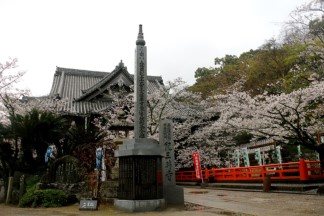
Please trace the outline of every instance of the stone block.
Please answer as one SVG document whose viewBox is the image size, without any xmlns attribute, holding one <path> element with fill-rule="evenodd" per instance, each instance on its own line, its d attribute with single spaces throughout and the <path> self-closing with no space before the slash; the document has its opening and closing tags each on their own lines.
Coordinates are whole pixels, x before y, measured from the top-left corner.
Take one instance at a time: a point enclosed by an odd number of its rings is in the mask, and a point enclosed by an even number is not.
<svg viewBox="0 0 324 216">
<path fill-rule="evenodd" d="M 105 200 L 108 198 L 117 198 L 118 187 L 119 185 L 118 180 L 108 180 L 106 181 L 101 183 L 100 192 L 100 194 L 102 199 Z"/>
<path fill-rule="evenodd" d="M 115 200 L 114 205 L 117 209 L 129 212 L 142 212 L 153 211 L 164 210 L 166 206 L 165 205 L 165 200 L 163 199 L 143 200 L 117 200 L 119 199 Z"/>
<path fill-rule="evenodd" d="M 97 200 L 89 200 L 84 199 L 80 200 L 80 203 L 79 210 L 98 210 L 98 204 Z"/>
<path fill-rule="evenodd" d="M 165 186 L 164 189 L 164 198 L 167 205 L 175 205 L 184 206 L 184 191 L 182 187 L 178 186 Z"/>
</svg>

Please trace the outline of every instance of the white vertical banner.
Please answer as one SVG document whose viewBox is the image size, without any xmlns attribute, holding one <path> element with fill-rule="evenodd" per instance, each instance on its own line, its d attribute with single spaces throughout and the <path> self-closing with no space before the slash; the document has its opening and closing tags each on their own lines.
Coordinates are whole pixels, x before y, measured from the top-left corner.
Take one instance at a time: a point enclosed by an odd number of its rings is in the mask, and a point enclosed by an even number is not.
<svg viewBox="0 0 324 216">
<path fill-rule="evenodd" d="M 276 156 L 279 164 L 283 163 L 282 162 L 281 153 L 281 146 L 276 146 Z"/>
<path fill-rule="evenodd" d="M 299 145 L 297 145 L 297 150 L 298 158 L 300 159 L 302 155 L 301 148 L 301 146 Z"/>
<path fill-rule="evenodd" d="M 240 165 L 240 153 L 239 149 L 235 149 L 234 152 L 235 167 L 239 167 Z"/>
<path fill-rule="evenodd" d="M 264 151 L 261 152 L 262 160 L 262 164 L 265 165 L 266 164 L 265 155 Z"/>
<path fill-rule="evenodd" d="M 244 164 L 245 168 L 246 167 L 250 166 L 248 152 L 247 147 L 243 147 L 242 149 L 242 153 Z"/>
<path fill-rule="evenodd" d="M 316 160 L 320 160 L 320 156 L 318 152 L 315 152 L 316 158 Z"/>
<path fill-rule="evenodd" d="M 257 160 L 259 166 L 263 165 L 262 164 L 262 161 L 260 148 L 256 148 L 258 149 L 255 149 L 255 160 Z"/>
<path fill-rule="evenodd" d="M 103 149 L 103 151 L 101 165 L 101 180 L 102 182 L 106 181 L 106 172 L 105 157 L 106 147 L 104 144 Z"/>
</svg>

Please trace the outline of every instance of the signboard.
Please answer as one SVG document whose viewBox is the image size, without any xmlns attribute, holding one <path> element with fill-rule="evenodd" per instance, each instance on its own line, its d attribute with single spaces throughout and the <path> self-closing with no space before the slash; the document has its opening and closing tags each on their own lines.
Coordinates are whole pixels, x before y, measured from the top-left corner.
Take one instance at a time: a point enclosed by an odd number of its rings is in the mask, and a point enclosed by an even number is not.
<svg viewBox="0 0 324 216">
<path fill-rule="evenodd" d="M 270 146 L 265 146 L 259 147 L 261 152 L 266 152 L 272 150 L 276 149 L 275 148 L 275 146 L 273 145 L 268 145 Z M 250 148 L 252 149 L 248 148 L 248 150 L 247 148 L 248 154 L 252 154 L 255 153 L 255 149 L 257 148 Z"/>
<path fill-rule="evenodd" d="M 98 210 L 97 201 L 98 200 L 80 200 L 80 203 L 79 210 Z"/>
<path fill-rule="evenodd" d="M 202 179 L 201 173 L 201 169 L 200 156 L 198 150 L 196 153 L 195 151 L 192 155 L 193 157 L 193 161 L 196 174 L 196 178 L 198 179 Z"/>
<path fill-rule="evenodd" d="M 276 156 L 279 164 L 283 163 L 282 162 L 281 155 L 281 146 L 276 146 Z"/>
<path fill-rule="evenodd" d="M 240 154 L 239 149 L 235 149 L 234 152 L 235 167 L 239 167 L 240 165 Z"/>
<path fill-rule="evenodd" d="M 262 166 L 260 165 L 262 165 L 262 161 L 260 148 L 256 148 L 258 149 L 255 149 L 255 161 L 256 159 L 258 161 L 258 165 Z"/>
<path fill-rule="evenodd" d="M 247 147 L 243 147 L 245 148 L 242 148 L 242 153 L 244 164 L 245 168 L 246 167 L 250 166 L 249 159 L 249 157 Z"/>
<path fill-rule="evenodd" d="M 302 156 L 301 147 L 300 145 L 297 145 L 298 158 L 301 159 Z"/>
</svg>

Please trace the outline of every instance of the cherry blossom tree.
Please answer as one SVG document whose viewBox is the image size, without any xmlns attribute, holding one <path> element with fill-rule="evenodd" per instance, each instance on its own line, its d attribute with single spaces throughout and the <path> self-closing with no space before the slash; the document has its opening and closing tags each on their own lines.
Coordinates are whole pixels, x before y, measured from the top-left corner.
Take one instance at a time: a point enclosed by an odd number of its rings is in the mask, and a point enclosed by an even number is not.
<svg viewBox="0 0 324 216">
<path fill-rule="evenodd" d="M 115 92 L 110 96 L 113 100 L 109 108 L 106 109 L 100 113 L 100 116 L 97 116 L 92 122 L 99 131 L 99 133 L 102 137 L 103 143 L 105 145 L 106 153 L 106 167 L 110 170 L 115 164 L 116 159 L 112 157 L 114 157 L 113 153 L 118 147 L 118 143 L 115 142 L 117 137 L 126 138 L 126 131 L 115 131 L 111 128 L 115 126 L 119 128 L 121 127 L 128 128 L 132 128 L 134 124 L 134 101 L 133 103 L 134 93 L 132 87 L 130 87 L 131 92 L 126 91 L 122 90 Z M 134 136 L 133 131 L 130 131 L 128 135 L 130 139 Z"/>
<path fill-rule="evenodd" d="M 17 140 L 14 140 L 11 132 L 8 126 L 9 120 L 8 110 L 6 106 L 5 99 L 15 96 L 15 97 L 19 97 L 21 91 L 15 88 L 15 85 L 24 74 L 24 72 L 17 70 L 17 58 L 10 58 L 4 62 L 0 62 L 0 133 L 0 146 L 1 160 L 0 169 L 4 177 L 12 176 L 15 169 L 15 161 L 17 160 L 19 152 Z M 13 139 L 13 142 L 10 142 L 10 139 Z"/>
<path fill-rule="evenodd" d="M 231 156 L 228 152 L 232 152 L 235 142 L 232 136 L 229 136 L 225 130 L 212 130 L 212 125 L 218 121 L 219 116 L 218 112 L 209 111 L 205 109 L 201 112 L 193 114 L 182 120 L 176 122 L 174 126 L 174 138 L 176 154 L 176 169 L 193 167 L 192 154 L 195 150 L 200 153 L 201 163 L 203 167 L 227 167 L 231 166 Z"/>
<path fill-rule="evenodd" d="M 182 79 L 179 78 L 172 81 L 168 81 L 165 85 L 160 86 L 152 92 L 148 92 L 148 100 L 147 104 L 148 114 L 148 137 L 158 139 L 159 135 L 159 124 L 161 120 L 168 118 L 173 120 L 174 124 L 174 137 L 176 157 L 176 169 L 192 167 L 192 153 L 197 150 L 200 152 L 203 166 L 224 166 L 228 159 L 227 150 L 231 148 L 230 142 L 221 132 L 215 133 L 210 131 L 209 128 L 214 121 L 218 119 L 218 114 L 213 112 L 205 112 L 209 105 L 208 101 L 202 100 L 201 95 L 187 90 L 188 86 Z M 113 97 L 114 101 L 109 109 L 103 112 L 100 118 L 95 119 L 94 123 L 100 130 L 106 134 L 105 139 L 112 141 L 116 136 L 109 128 L 116 124 L 132 125 L 134 122 L 134 111 L 133 92 L 126 95 L 119 93 Z M 120 122 L 123 118 L 124 123 Z M 121 115 L 124 117 L 121 119 Z"/>
<path fill-rule="evenodd" d="M 33 145 L 37 145 L 41 142 L 28 143 L 26 146 L 24 140 L 28 139 L 30 140 L 37 139 L 36 136 L 31 134 L 31 128 L 29 124 L 35 123 L 35 121 L 31 120 L 31 113 L 37 113 L 34 117 L 40 118 L 47 115 L 51 115 L 53 113 L 58 113 L 65 104 L 67 100 L 57 100 L 52 98 L 44 97 L 40 98 L 30 97 L 28 90 L 16 88 L 16 85 L 20 80 L 24 73 L 18 69 L 17 58 L 10 58 L 4 63 L 0 63 L 0 122 L 1 126 L 0 149 L 2 153 L 1 162 L 5 175 L 13 175 L 19 158 L 25 156 L 21 149 L 24 149 L 24 152 L 32 152 L 32 148 L 28 148 Z M 47 137 L 44 132 L 44 126 L 38 128 L 38 134 L 43 134 L 43 137 Z M 54 120 L 50 124 L 54 125 Z M 53 130 L 58 129 L 52 127 Z"/>
<path fill-rule="evenodd" d="M 7 113 L 8 109 L 5 106 L 5 101 L 3 100 L 8 100 L 8 98 L 17 98 L 21 97 L 21 95 L 26 93 L 27 92 L 15 88 L 15 85 L 20 79 L 24 74 L 24 72 L 22 71 L 16 70 L 18 69 L 17 58 L 9 58 L 8 60 L 3 63 L 0 62 L 0 115 L 0 122 L 3 123 L 8 122 L 8 117 Z"/>
<path fill-rule="evenodd" d="M 18 62 L 17 58 L 9 58 L 6 62 L 2 63 L 0 61 L 0 89 L 1 93 L 2 93 L 9 90 L 13 87 L 13 84 L 17 83 L 19 80 L 24 74 L 24 72 L 15 70 L 18 67 L 17 62 Z"/>
<path fill-rule="evenodd" d="M 153 91 L 148 93 L 147 103 L 148 115 L 147 121 L 148 129 L 148 136 L 152 138 L 158 139 L 159 122 L 163 119 L 168 118 L 172 118 L 179 115 L 183 115 L 182 111 L 193 104 L 200 101 L 198 94 L 194 94 L 186 91 L 187 85 L 182 79 L 178 78 L 173 81 L 168 81 L 165 85 L 161 85 Z M 112 96 L 113 100 L 112 105 L 106 110 L 101 113 L 101 117 L 96 119 L 94 123 L 103 131 L 108 131 L 111 126 L 119 122 L 120 115 L 123 115 L 125 120 L 125 124 L 134 124 L 134 91 L 129 92 L 117 92 Z M 107 132 L 106 139 L 110 139 L 111 133 Z"/>
<path fill-rule="evenodd" d="M 302 145 L 319 153 L 322 165 L 324 168 L 324 145 L 317 143 L 316 137 L 317 133 L 322 131 L 324 124 L 323 117 L 324 81 L 314 81 L 309 87 L 296 90 L 288 94 L 284 93 L 277 95 L 269 95 L 265 94 L 252 97 L 246 92 L 233 91 L 227 94 L 215 96 L 216 103 L 213 109 L 217 109 L 221 113 L 218 121 L 213 124 L 212 130 L 217 131 L 226 129 L 229 134 L 234 134 L 240 131 L 247 131 L 254 135 L 255 138 L 267 138 L 271 137 L 279 142 L 290 142 L 298 145 Z"/>
<path fill-rule="evenodd" d="M 295 50 L 301 51 L 298 54 L 301 64 L 297 65 L 294 72 L 297 73 L 310 73 L 308 74 L 317 73 L 322 79 L 324 76 L 324 32 L 324 0 L 312 0 L 302 5 L 291 12 L 290 17 L 291 19 L 287 22 L 283 31 L 284 35 L 284 41 L 286 44 L 293 45 Z"/>
<path fill-rule="evenodd" d="M 24 114 L 29 112 L 34 109 L 41 111 L 46 111 L 58 113 L 66 104 L 67 100 L 65 99 L 58 100 L 58 99 L 45 96 L 43 97 L 31 97 L 29 90 L 16 88 L 16 85 L 20 80 L 25 73 L 25 72 L 18 69 L 18 62 L 17 58 L 9 58 L 6 62 L 2 63 L 0 61 L 0 114 L 0 122 L 8 124 L 8 116 L 15 114 Z"/>
<path fill-rule="evenodd" d="M 203 104 L 201 101 L 202 100 L 200 94 L 188 91 L 188 86 L 185 81 L 180 78 L 176 78 L 175 80 L 166 82 L 165 85 L 160 85 L 159 88 L 148 94 L 148 131 L 148 135 L 153 138 L 158 139 L 158 133 L 159 125 L 160 121 L 167 118 L 172 119 L 180 117 L 184 117 L 185 118 L 198 110 L 202 108 Z"/>
</svg>

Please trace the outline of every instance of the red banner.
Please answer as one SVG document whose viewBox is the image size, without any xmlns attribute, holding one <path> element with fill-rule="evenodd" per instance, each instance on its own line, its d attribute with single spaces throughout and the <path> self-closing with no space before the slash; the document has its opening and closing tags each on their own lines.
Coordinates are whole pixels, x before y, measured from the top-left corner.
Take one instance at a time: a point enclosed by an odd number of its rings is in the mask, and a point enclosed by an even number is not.
<svg viewBox="0 0 324 216">
<path fill-rule="evenodd" d="M 198 179 L 202 179 L 201 172 L 201 168 L 200 157 L 199 152 L 195 152 L 191 155 L 193 156 L 193 161 L 196 174 L 196 178 Z"/>
</svg>

